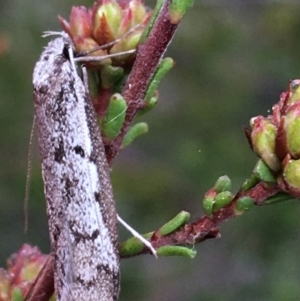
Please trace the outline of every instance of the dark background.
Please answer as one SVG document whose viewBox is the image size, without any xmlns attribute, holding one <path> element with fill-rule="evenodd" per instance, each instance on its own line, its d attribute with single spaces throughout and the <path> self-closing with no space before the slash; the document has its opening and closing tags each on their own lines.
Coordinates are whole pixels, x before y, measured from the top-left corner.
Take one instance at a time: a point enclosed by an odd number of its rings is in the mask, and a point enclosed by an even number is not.
<svg viewBox="0 0 300 301">
<path fill-rule="evenodd" d="M 113 167 L 112 178 L 119 214 L 141 233 L 156 229 L 183 209 L 191 212 L 193 219 L 202 215 L 201 203 L 204 192 L 210 188 L 219 176 L 226 174 L 232 178 L 235 192 L 250 173 L 257 159 L 248 146 L 241 127 L 248 124 L 250 118 L 259 114 L 265 115 L 287 86 L 290 79 L 300 77 L 300 1 L 293 1 L 198 1 L 185 17 L 167 53 L 177 64 L 160 86 L 159 105 L 142 119 L 148 121 L 150 132 L 120 154 Z M 300 290 L 300 259 L 299 202 L 290 202 L 267 207 L 255 208 L 248 213 L 225 224 L 221 228 L 222 238 L 208 241 L 195 246 L 198 254 L 194 260 L 174 257 L 156 260 L 150 256 L 142 256 L 122 261 L 122 290 L 120 300 L 166 301 L 263 300 L 299 300 Z M 93 1 L 29 0 L 1 0 L 0 11 L 0 232 L 0 266 L 5 266 L 5 260 L 24 243 L 36 244 L 45 253 L 50 252 L 42 182 L 36 135 L 34 139 L 29 207 L 29 233 L 24 235 L 24 202 L 28 147 L 33 115 L 32 84 L 31 80 L 33 67 L 47 41 L 41 38 L 43 30 L 59 30 L 58 13 L 67 19 L 71 5 L 91 5 Z M 121 229 L 122 240 L 130 234 Z"/>
</svg>

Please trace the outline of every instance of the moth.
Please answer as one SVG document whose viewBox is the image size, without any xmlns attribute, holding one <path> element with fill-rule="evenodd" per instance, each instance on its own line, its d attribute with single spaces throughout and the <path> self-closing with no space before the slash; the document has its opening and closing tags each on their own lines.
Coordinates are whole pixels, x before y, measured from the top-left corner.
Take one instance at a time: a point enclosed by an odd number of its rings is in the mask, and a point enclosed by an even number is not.
<svg viewBox="0 0 300 301">
<path fill-rule="evenodd" d="M 117 217 L 107 161 L 102 140 L 92 102 L 82 78 L 77 71 L 71 55 L 74 51 L 73 43 L 65 33 L 49 42 L 35 66 L 33 76 L 35 117 L 37 125 L 43 177 L 51 245 L 55 260 L 54 274 L 56 298 L 60 301 L 72 300 L 107 301 L 117 300 L 119 292 L 119 264 L 117 222 Z"/>
</svg>

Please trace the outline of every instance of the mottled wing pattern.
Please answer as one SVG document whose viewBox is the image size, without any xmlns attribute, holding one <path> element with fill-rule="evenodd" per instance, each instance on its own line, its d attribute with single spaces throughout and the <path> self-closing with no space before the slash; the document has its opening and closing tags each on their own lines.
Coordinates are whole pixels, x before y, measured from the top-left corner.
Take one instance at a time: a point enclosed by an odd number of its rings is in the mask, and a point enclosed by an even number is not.
<svg viewBox="0 0 300 301">
<path fill-rule="evenodd" d="M 33 77 L 35 108 L 35 114 L 37 122 L 45 193 L 47 202 L 47 210 L 52 251 L 55 257 L 55 291 L 59 301 L 73 300 L 80 301 L 110 301 L 117 300 L 119 291 L 119 257 L 117 247 L 118 243 L 116 210 L 110 181 L 109 170 L 94 110 L 90 99 L 82 81 L 68 58 L 68 48 L 73 46 L 70 41 L 65 35 L 50 42 L 42 54 L 34 69 Z"/>
</svg>

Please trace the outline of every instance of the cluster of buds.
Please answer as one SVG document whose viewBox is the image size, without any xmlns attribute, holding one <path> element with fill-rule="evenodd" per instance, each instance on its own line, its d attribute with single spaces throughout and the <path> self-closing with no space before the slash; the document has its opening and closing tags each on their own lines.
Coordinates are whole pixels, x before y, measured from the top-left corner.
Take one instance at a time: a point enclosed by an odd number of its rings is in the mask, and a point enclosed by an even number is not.
<svg viewBox="0 0 300 301">
<path fill-rule="evenodd" d="M 245 130 L 246 135 L 253 150 L 265 163 L 271 170 L 282 190 L 283 190 L 298 198 L 300 197 L 300 109 L 300 80 L 297 79 L 290 82 L 288 90 L 282 93 L 279 101 L 272 109 L 272 114 L 266 117 L 260 116 L 252 118 L 250 122 L 252 130 Z"/>
<path fill-rule="evenodd" d="M 70 14 L 69 22 L 61 17 L 59 19 L 64 31 L 69 35 L 75 46 L 76 53 L 81 56 L 80 61 L 84 61 L 88 71 L 89 91 L 98 119 L 104 143 L 108 144 L 115 139 L 120 132 L 125 120 L 128 102 L 121 94 L 123 86 L 133 65 L 136 54 L 131 50 L 136 50 L 140 41 L 144 39 L 148 33 L 147 29 L 147 25 L 151 24 L 152 11 L 144 5 L 143 0 L 97 0 L 91 8 L 81 7 L 73 7 Z M 160 63 L 148 87 L 143 104 L 139 106 L 139 115 L 143 114 L 151 109 L 156 105 L 158 97 L 157 87 L 165 73 L 173 67 L 173 60 L 169 58 L 164 58 Z M 131 127 L 124 138 L 122 148 L 127 146 L 140 135 L 145 134 L 148 130 L 148 126 L 144 122 L 140 122 Z"/>
<path fill-rule="evenodd" d="M 209 189 L 205 194 L 203 201 L 203 210 L 208 217 L 212 217 L 214 213 L 224 210 L 224 208 L 232 202 L 234 198 L 234 196 L 231 191 L 231 181 L 229 177 L 225 175 L 218 178 L 213 188 Z M 234 211 L 235 215 L 240 215 L 251 208 L 254 204 L 254 200 L 249 197 L 240 197 L 235 201 L 234 206 Z"/>
<path fill-rule="evenodd" d="M 10 257 L 7 262 L 7 270 L 0 268 L 0 301 L 23 300 L 31 286 L 34 280 L 43 266 L 46 261 L 48 256 L 41 253 L 36 247 L 32 247 L 25 244 L 21 248 L 18 252 Z"/>
<path fill-rule="evenodd" d="M 206 192 L 203 201 L 203 209 L 206 214 L 207 215 L 211 217 L 213 213 L 214 213 L 218 211 L 222 208 L 224 207 L 231 202 L 233 198 L 233 194 L 230 192 L 231 186 L 231 180 L 227 177 L 229 176 L 221 176 L 216 182 L 213 188 L 212 188 Z"/>
<path fill-rule="evenodd" d="M 151 16 L 150 10 L 146 8 L 141 0 L 125 0 L 121 1 L 111 0 L 98 0 L 90 9 L 83 6 L 72 8 L 69 23 L 61 17 L 58 17 L 63 28 L 69 35 L 73 41 L 77 52 L 84 54 L 89 52 L 91 56 L 100 57 L 104 57 L 108 55 L 122 52 L 136 48 L 141 37 L 144 27 L 148 22 Z M 115 65 L 118 65 L 118 61 L 122 65 L 129 61 L 123 57 L 121 61 L 115 60 Z M 111 63 L 110 59 L 101 62 L 106 65 Z M 105 48 L 98 48 L 102 46 Z"/>
<path fill-rule="evenodd" d="M 136 49 L 141 38 L 145 25 L 149 22 L 151 15 L 151 11 L 143 4 L 142 0 L 97 0 L 90 9 L 84 6 L 72 7 L 69 18 L 69 22 L 59 16 L 59 20 L 63 29 L 71 38 L 75 46 L 76 53 L 81 56 L 87 68 L 89 77 L 89 91 L 93 101 L 96 112 L 99 118 L 103 118 L 108 106 L 109 101 L 114 93 L 120 93 L 129 71 L 133 64 L 135 57 L 135 53 L 119 55 L 117 54 L 127 52 Z M 95 59 L 95 61 L 88 60 L 87 56 L 91 59 Z"/>
</svg>

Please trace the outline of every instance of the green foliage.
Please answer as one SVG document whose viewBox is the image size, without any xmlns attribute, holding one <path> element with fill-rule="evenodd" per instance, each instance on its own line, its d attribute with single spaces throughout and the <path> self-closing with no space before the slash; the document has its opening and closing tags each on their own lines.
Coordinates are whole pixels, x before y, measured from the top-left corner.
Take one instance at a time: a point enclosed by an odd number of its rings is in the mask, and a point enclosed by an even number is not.
<svg viewBox="0 0 300 301">
<path fill-rule="evenodd" d="M 193 259 L 196 255 L 197 254 L 196 250 L 193 250 L 185 247 L 175 246 L 164 246 L 157 249 L 157 252 L 158 256 L 176 256 L 187 257 Z"/>
<path fill-rule="evenodd" d="M 187 223 L 190 217 L 190 214 L 187 212 L 183 211 L 178 214 L 171 220 L 160 228 L 158 231 L 160 235 L 167 235 L 173 232 L 184 225 L 186 223 Z"/>
<path fill-rule="evenodd" d="M 243 214 L 244 212 L 249 210 L 250 209 L 254 206 L 254 200 L 252 198 L 248 197 L 242 197 L 238 199 L 235 206 L 236 214 L 239 215 Z"/>
<path fill-rule="evenodd" d="M 138 122 L 140 123 L 137 123 L 132 126 L 131 127 L 126 134 L 123 140 L 121 148 L 124 148 L 131 144 L 136 138 L 148 132 L 148 127 L 147 123 L 142 122 Z"/>
<path fill-rule="evenodd" d="M 192 218 L 202 215 L 200 199 L 220 175 L 227 173 L 232 180 L 234 192 L 250 173 L 254 164 L 257 160 L 250 150 L 242 131 L 251 116 L 265 113 L 278 99 L 280 92 L 285 91 L 289 79 L 299 77 L 300 63 L 298 58 L 300 46 L 300 7 L 297 3 L 261 1 L 250 6 L 245 1 L 236 7 L 227 1 L 228 5 L 220 5 L 220 1 L 196 1 L 194 7 L 185 18 L 178 31 L 168 53 L 177 64 L 159 87 L 160 95 L 159 103 L 154 110 L 143 117 L 150 127 L 149 133 L 138 139 L 119 156 L 112 172 L 113 181 L 119 214 L 141 232 L 158 227 L 179 211 L 186 210 L 193 213 Z M 254 208 L 240 218 L 228 222 L 222 231 L 222 238 L 197 245 L 198 256 L 192 261 L 185 258 L 166 258 L 155 260 L 150 256 L 126 260 L 122 264 L 122 289 L 121 300 L 158 300 L 189 301 L 196 300 L 207 301 L 298 300 L 300 292 L 299 235 L 299 207 L 297 202 L 287 202 L 272 206 Z M 7 36 L 10 45 L 8 51 L 0 53 L 1 128 L 0 221 L 0 262 L 3 267 L 7 257 L 16 250 L 26 241 L 40 246 L 45 252 L 49 251 L 48 235 L 39 159 L 34 147 L 32 169 L 33 169 L 29 204 L 29 235 L 23 236 L 23 205 L 29 135 L 33 113 L 32 87 L 31 80 L 33 66 L 47 41 L 40 38 L 43 30 L 59 30 L 56 15 L 68 16 L 70 4 L 92 4 L 79 1 L 29 1 L 4 0 L 0 11 L 1 47 L 6 44 L 2 37 Z"/>
<path fill-rule="evenodd" d="M 12 301 L 23 301 L 22 294 L 19 288 L 15 288 L 12 293 Z"/>
<path fill-rule="evenodd" d="M 113 140 L 119 133 L 121 129 L 124 122 L 126 113 L 127 105 L 126 101 L 121 95 L 116 93 L 110 98 L 107 110 L 105 115 L 100 125 L 103 135 L 110 140 Z"/>
</svg>

